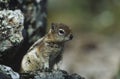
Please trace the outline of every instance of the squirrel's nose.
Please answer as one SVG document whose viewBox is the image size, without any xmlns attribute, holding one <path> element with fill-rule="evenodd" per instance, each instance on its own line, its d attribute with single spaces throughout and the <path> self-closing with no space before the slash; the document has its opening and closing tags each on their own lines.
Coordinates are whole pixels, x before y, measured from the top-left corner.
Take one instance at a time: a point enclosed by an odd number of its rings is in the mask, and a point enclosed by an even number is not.
<svg viewBox="0 0 120 79">
<path fill-rule="evenodd" d="M 70 38 L 71 41 L 73 39 L 73 35 L 71 33 L 69 38 Z"/>
</svg>

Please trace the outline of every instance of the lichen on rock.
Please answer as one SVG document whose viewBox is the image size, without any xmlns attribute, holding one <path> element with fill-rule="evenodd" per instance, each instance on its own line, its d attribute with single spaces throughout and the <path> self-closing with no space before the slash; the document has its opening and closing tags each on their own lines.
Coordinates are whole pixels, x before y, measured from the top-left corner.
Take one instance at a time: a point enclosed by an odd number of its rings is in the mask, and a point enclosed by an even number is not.
<svg viewBox="0 0 120 79">
<path fill-rule="evenodd" d="M 21 79 L 85 79 L 85 78 L 80 76 L 80 75 L 73 73 L 75 74 L 70 74 L 63 70 L 57 70 L 53 71 L 45 72 L 37 71 L 29 73 L 23 73 L 19 76 L 21 76 Z"/>
<path fill-rule="evenodd" d="M 10 76 L 10 78 L 15 79 L 20 79 L 20 75 L 12 70 L 11 68 L 4 65 L 0 65 L 0 73 L 2 73 L 6 75 L 6 76 Z"/>
<path fill-rule="evenodd" d="M 6 51 L 5 50 L 10 48 L 18 44 L 23 40 L 22 31 L 24 27 L 23 28 L 24 17 L 21 11 L 19 10 L 13 10 L 15 11 L 9 10 L 4 10 L 0 11 L 0 52 Z"/>
</svg>

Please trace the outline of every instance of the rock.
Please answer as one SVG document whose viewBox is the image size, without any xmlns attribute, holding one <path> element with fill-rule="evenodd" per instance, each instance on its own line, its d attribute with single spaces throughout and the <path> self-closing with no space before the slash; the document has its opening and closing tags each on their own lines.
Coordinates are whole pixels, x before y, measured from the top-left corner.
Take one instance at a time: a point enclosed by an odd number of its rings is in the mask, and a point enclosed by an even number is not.
<svg viewBox="0 0 120 79">
<path fill-rule="evenodd" d="M 24 17 L 21 11 L 19 10 L 13 10 L 15 11 L 9 10 L 4 10 L 0 11 L 0 52 L 2 52 L 6 51 L 6 50 L 11 48 L 19 44 L 21 44 L 19 43 L 23 40 L 22 31 L 24 27 L 23 26 Z"/>
<path fill-rule="evenodd" d="M 71 74 L 71 75 L 66 72 L 67 71 L 61 70 L 54 71 L 44 72 L 38 71 L 26 73 L 22 73 L 18 74 L 18 73 L 13 71 L 10 67 L 4 65 L 0 65 L 0 79 L 84 79 L 84 78 L 77 74 Z"/>
<path fill-rule="evenodd" d="M 0 73 L 0 79 L 13 79 L 11 77 L 1 72 Z"/>
<path fill-rule="evenodd" d="M 21 8 L 23 12 L 25 15 L 25 23 L 24 21 L 25 25 L 25 29 L 27 33 L 28 37 L 27 35 L 28 38 L 28 42 L 30 43 L 33 43 L 43 36 L 44 34 L 45 36 L 46 28 L 47 14 L 47 10 L 46 12 L 47 8 L 47 0 L 18 0 L 19 3 L 23 5 Z"/>
<path fill-rule="evenodd" d="M 14 72 L 11 68 L 4 65 L 0 65 L 0 79 L 20 79 L 20 77 L 18 73 Z"/>
<path fill-rule="evenodd" d="M 85 79 L 79 75 L 75 74 L 73 74 L 71 75 L 66 72 L 67 71 L 62 70 L 58 70 L 56 71 L 46 72 L 42 72 L 38 71 L 33 73 L 33 72 L 29 74 L 25 73 L 21 75 L 21 79 Z"/>
</svg>

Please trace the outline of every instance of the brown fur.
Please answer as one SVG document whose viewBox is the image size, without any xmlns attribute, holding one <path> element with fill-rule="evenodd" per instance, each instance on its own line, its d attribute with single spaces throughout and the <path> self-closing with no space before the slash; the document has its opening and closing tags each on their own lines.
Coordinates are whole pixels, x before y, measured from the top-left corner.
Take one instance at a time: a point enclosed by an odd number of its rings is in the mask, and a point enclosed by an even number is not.
<svg viewBox="0 0 120 79">
<path fill-rule="evenodd" d="M 27 53 L 23 58 L 21 65 L 21 72 L 26 72 L 40 70 L 52 70 L 55 64 L 57 64 L 61 59 L 64 46 L 64 43 L 72 38 L 72 34 L 71 31 L 68 26 L 67 26 L 63 24 L 52 23 L 51 28 L 48 33 L 49 34 L 47 34 L 42 38 L 38 40 L 38 41 L 34 43 L 28 51 Z"/>
</svg>

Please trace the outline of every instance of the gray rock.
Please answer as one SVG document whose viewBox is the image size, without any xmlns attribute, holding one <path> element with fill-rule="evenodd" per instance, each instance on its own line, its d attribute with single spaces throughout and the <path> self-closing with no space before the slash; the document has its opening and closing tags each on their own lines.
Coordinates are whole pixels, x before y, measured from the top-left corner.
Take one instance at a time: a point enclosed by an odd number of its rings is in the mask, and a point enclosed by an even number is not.
<svg viewBox="0 0 120 79">
<path fill-rule="evenodd" d="M 43 72 L 38 71 L 29 73 L 28 74 L 26 73 L 21 74 L 21 79 L 84 79 L 84 78 L 77 74 L 70 74 L 72 75 L 69 74 L 65 71 L 61 70 L 57 70 L 57 71 Z"/>
<path fill-rule="evenodd" d="M 20 77 L 18 73 L 14 72 L 11 68 L 4 65 L 0 65 L 0 79 L 1 79 L 1 77 L 9 78 L 10 79 L 10 78 L 13 79 L 20 79 Z"/>
<path fill-rule="evenodd" d="M 9 10 L 3 10 L 1 11 L 0 12 L 0 52 L 2 52 L 18 44 L 23 40 L 22 31 L 24 27 L 23 28 L 24 17 L 21 11 L 19 10 L 13 10 L 15 11 Z"/>
<path fill-rule="evenodd" d="M 23 12 L 25 15 L 25 29 L 27 32 L 28 37 L 28 41 L 29 43 L 33 43 L 43 36 L 44 35 L 46 31 L 46 27 L 47 15 L 47 10 L 46 12 L 47 8 L 47 5 L 46 7 L 47 3 L 47 0 L 19 0 L 17 1 L 24 6 L 22 6 Z"/>
</svg>

